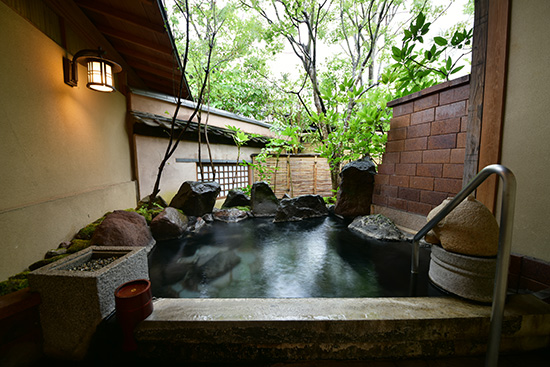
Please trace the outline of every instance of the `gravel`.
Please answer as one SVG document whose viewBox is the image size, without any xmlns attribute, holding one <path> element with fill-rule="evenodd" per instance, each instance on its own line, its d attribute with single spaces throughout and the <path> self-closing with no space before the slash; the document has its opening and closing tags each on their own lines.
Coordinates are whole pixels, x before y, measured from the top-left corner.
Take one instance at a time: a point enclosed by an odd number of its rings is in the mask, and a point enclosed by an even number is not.
<svg viewBox="0 0 550 367">
<path fill-rule="evenodd" d="M 113 257 L 103 258 L 92 259 L 88 261 L 85 263 L 78 265 L 68 269 L 70 271 L 96 271 L 106 266 L 115 261 L 115 260 L 119 258 L 114 256 Z"/>
</svg>

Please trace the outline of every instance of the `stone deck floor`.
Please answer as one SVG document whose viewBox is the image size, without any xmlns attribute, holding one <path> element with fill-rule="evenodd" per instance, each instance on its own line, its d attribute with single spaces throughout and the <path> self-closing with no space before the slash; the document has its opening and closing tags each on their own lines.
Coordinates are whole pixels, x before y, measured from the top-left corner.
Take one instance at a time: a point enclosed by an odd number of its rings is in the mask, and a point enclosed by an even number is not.
<svg viewBox="0 0 550 367">
<path fill-rule="evenodd" d="M 339 361 L 309 361 L 280 363 L 258 362 L 245 363 L 241 362 L 227 363 L 178 363 L 177 361 L 160 363 L 157 361 L 140 358 L 136 355 L 128 353 L 124 354 L 107 354 L 85 361 L 79 363 L 53 360 L 45 358 L 34 365 L 38 367 L 54 365 L 60 367 L 66 367 L 70 366 L 81 367 L 93 366 L 110 367 L 130 366 L 135 367 L 162 367 L 166 366 L 207 367 L 237 366 L 250 367 L 483 367 L 485 362 L 485 356 L 420 359 L 406 359 L 390 360 L 386 359 L 358 361 L 351 360 Z M 498 367 L 548 367 L 550 363 L 550 348 L 524 353 L 500 354 Z"/>
<path fill-rule="evenodd" d="M 114 316 L 102 324 L 96 335 L 87 359 L 80 362 L 61 361 L 43 357 L 37 363 L 29 364 L 20 364 L 16 366 L 42 366 L 46 365 L 67 366 L 100 366 L 104 367 L 117 366 L 180 366 L 203 367 L 233 366 L 284 367 L 357 367 L 361 366 L 376 367 L 453 367 L 461 366 L 472 367 L 484 366 L 485 356 L 480 353 L 465 357 L 420 357 L 416 358 L 402 357 L 387 358 L 383 357 L 354 359 L 350 358 L 341 358 L 337 360 L 308 360 L 307 355 L 302 355 L 301 360 L 288 359 L 283 362 L 271 362 L 266 358 L 260 361 L 245 361 L 239 360 L 238 355 L 230 355 L 224 362 L 208 363 L 169 357 L 157 358 L 154 354 L 150 357 L 146 354 L 121 352 L 121 332 Z M 548 344 L 540 349 L 526 352 L 502 352 L 499 358 L 499 367 L 525 367 L 550 366 L 550 348 Z M 483 313 L 488 311 L 483 307 L 466 305 L 468 314 Z M 187 308 L 187 312 L 197 316 L 195 312 L 213 314 L 207 310 L 191 309 Z M 162 313 L 163 308 L 159 304 L 156 310 L 156 317 L 160 319 L 166 318 Z M 300 309 L 310 312 L 318 306 L 312 305 L 313 309 Z M 235 308 L 230 307 L 229 313 L 235 313 Z M 170 335 L 166 335 L 166 342 L 170 341 Z M 541 326 L 546 329 L 546 319 Z M 408 300 L 396 300 L 398 304 Z M 374 312 L 372 303 L 369 311 Z M 251 311 L 241 308 L 241 312 Z M 294 312 L 295 318 L 301 314 Z M 166 307 L 163 311 L 167 311 L 171 307 Z M 346 315 L 350 316 L 348 307 Z M 408 313 L 415 312 L 409 308 Z M 428 313 L 441 311 L 432 311 L 428 309 Z M 338 310 L 332 307 L 333 313 Z M 417 304 L 417 308 L 425 308 Z M 350 308 L 356 312 L 358 308 Z M 385 318 L 382 314 L 377 318 Z"/>
</svg>

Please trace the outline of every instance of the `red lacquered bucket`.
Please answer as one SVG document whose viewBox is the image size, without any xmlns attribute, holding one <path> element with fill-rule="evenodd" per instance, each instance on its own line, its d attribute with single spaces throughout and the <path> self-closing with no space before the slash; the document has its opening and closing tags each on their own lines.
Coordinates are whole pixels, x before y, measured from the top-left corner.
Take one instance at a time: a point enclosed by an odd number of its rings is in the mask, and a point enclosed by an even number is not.
<svg viewBox="0 0 550 367">
<path fill-rule="evenodd" d="M 137 345 L 133 335 L 133 331 L 138 323 L 142 321 L 152 313 L 153 309 L 152 294 L 149 280 L 145 279 L 140 279 L 125 283 L 118 287 L 115 292 L 116 316 L 122 328 L 124 340 L 123 341 L 123 351 L 133 351 L 137 349 Z"/>
</svg>

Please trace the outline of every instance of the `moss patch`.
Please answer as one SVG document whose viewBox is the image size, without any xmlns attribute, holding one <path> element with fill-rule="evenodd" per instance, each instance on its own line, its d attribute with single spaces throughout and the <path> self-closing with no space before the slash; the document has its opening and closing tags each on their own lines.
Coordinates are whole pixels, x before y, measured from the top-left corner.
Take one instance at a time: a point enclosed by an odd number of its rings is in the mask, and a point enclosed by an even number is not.
<svg viewBox="0 0 550 367">
<path fill-rule="evenodd" d="M 74 237 L 74 239 L 86 240 L 90 240 L 95 230 L 103 221 L 107 215 L 111 213 L 112 212 L 109 212 L 105 214 L 100 218 L 81 229 L 79 231 Z"/>
<path fill-rule="evenodd" d="M 0 282 L 0 296 L 14 292 L 25 288 L 29 286 L 27 278 L 29 271 L 25 271 L 11 277 L 4 281 Z"/>
<path fill-rule="evenodd" d="M 144 217 L 149 226 L 152 220 L 152 219 L 162 212 L 165 209 L 159 206 L 160 205 L 155 204 L 155 205 L 152 209 L 148 209 L 146 205 L 139 207 L 135 209 L 126 209 L 126 211 L 131 212 L 135 212 L 140 215 Z"/>
<path fill-rule="evenodd" d="M 91 244 L 91 240 L 72 239 L 71 244 L 67 249 L 67 253 L 72 254 L 84 249 L 90 246 Z"/>
<path fill-rule="evenodd" d="M 251 211 L 251 207 L 249 206 L 237 206 L 233 207 L 222 207 L 222 209 L 236 209 L 244 211 Z"/>
</svg>

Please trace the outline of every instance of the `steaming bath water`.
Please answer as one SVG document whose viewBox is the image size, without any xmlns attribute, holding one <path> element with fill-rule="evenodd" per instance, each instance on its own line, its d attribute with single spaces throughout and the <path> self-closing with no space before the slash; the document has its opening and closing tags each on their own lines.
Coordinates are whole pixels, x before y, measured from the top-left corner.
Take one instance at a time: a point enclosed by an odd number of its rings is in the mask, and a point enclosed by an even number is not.
<svg viewBox="0 0 550 367">
<path fill-rule="evenodd" d="M 411 295 L 410 282 L 410 268 L 411 244 L 404 242 L 385 242 L 365 239 L 349 231 L 344 223 L 337 218 L 325 217 L 296 222 L 273 223 L 271 218 L 254 218 L 235 223 L 214 222 L 203 228 L 199 234 L 177 240 L 159 242 L 151 254 L 149 260 L 153 296 L 167 298 L 284 298 L 333 297 L 398 297 Z M 413 293 L 418 296 L 441 296 L 440 292 L 430 285 L 427 276 L 430 249 L 421 249 L 419 278 Z"/>
</svg>

